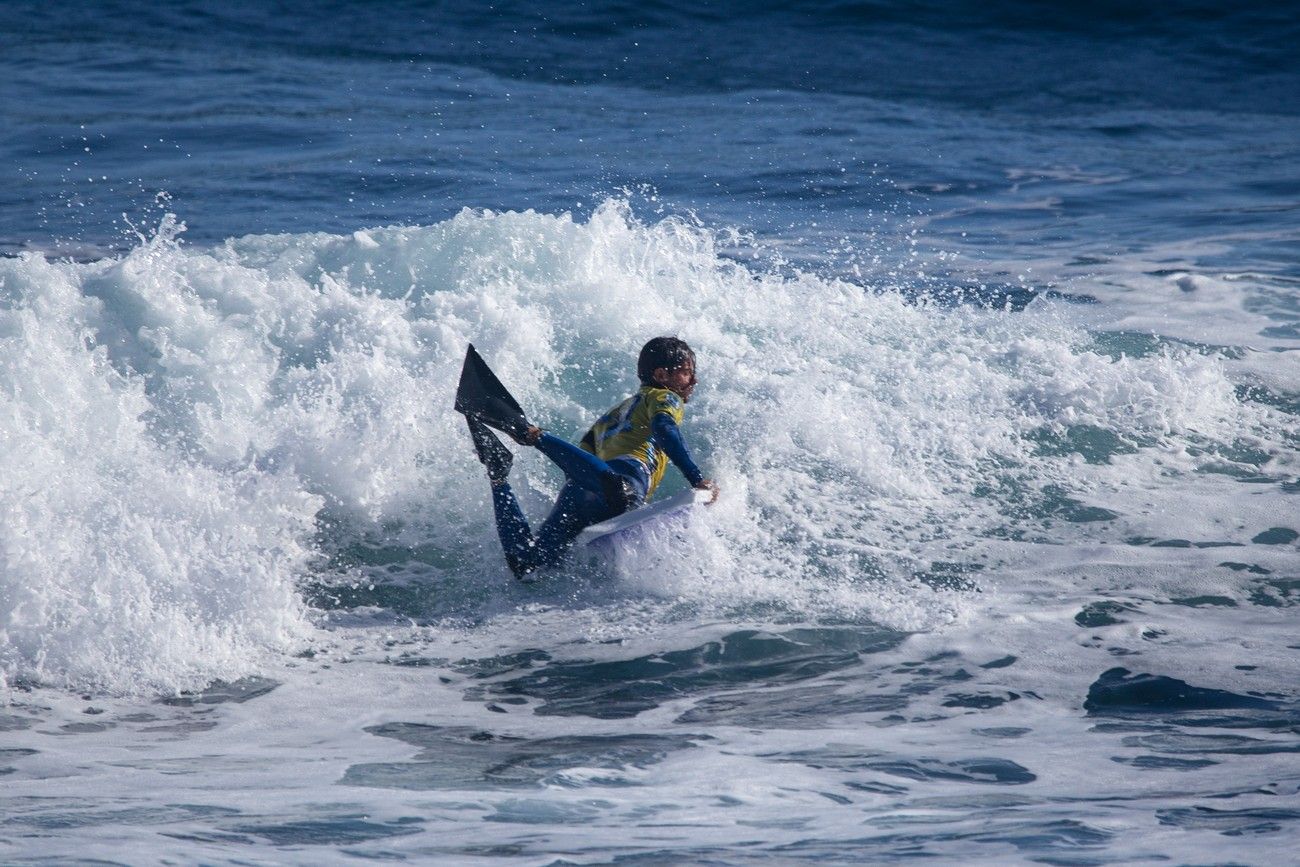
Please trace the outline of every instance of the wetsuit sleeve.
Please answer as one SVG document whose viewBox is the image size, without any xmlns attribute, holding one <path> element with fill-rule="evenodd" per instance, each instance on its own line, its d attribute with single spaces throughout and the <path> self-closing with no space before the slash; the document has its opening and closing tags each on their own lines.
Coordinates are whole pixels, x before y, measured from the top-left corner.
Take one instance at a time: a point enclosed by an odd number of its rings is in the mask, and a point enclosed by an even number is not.
<svg viewBox="0 0 1300 867">
<path fill-rule="evenodd" d="M 695 463 L 675 421 L 668 412 L 659 412 L 654 415 L 652 427 L 655 442 L 683 474 L 691 485 L 695 486 L 704 480 L 704 476 Z"/>
</svg>

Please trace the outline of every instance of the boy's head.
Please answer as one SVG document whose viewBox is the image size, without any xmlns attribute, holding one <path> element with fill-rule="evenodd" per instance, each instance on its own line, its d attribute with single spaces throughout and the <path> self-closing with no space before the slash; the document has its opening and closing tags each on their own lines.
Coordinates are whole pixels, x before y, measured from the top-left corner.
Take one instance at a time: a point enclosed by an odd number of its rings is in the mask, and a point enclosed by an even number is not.
<svg viewBox="0 0 1300 867">
<path fill-rule="evenodd" d="M 639 354 L 637 369 L 640 381 L 644 385 L 670 388 L 687 400 L 695 383 L 695 355 L 687 343 L 679 338 L 663 336 L 653 338 L 644 345 Z"/>
</svg>

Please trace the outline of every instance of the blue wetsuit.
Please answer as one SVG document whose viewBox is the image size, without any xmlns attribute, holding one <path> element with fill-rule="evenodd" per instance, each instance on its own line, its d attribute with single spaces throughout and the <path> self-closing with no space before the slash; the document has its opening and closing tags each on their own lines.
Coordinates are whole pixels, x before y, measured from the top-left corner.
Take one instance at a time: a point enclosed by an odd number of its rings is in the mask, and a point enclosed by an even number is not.
<svg viewBox="0 0 1300 867">
<path fill-rule="evenodd" d="M 496 524 L 506 560 L 516 577 L 521 577 L 539 568 L 557 565 L 564 557 L 576 536 L 585 528 L 642 505 L 653 491 L 662 475 L 662 468 L 648 466 L 639 453 L 622 454 L 606 460 L 586 449 L 544 432 L 535 446 L 562 469 L 568 477 L 551 512 L 535 537 L 507 481 L 491 485 Z M 666 410 L 640 413 L 646 420 L 644 436 L 681 470 L 693 486 L 704 480 L 681 436 L 677 421 L 681 416 L 680 401 Z M 660 389 L 643 392 L 616 408 L 613 412 L 649 393 L 651 407 Z M 583 440 L 588 449 L 594 440 L 591 431 Z M 598 432 L 608 413 L 592 430 Z"/>
</svg>

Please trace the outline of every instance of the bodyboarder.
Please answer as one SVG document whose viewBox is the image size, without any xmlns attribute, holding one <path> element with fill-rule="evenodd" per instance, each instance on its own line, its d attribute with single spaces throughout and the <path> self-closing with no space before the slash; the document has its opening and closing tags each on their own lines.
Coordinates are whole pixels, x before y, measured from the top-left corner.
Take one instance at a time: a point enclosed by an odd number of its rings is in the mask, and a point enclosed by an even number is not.
<svg viewBox="0 0 1300 867">
<path fill-rule="evenodd" d="M 554 566 L 563 559 L 576 536 L 585 528 L 640 506 L 655 492 L 671 460 L 694 488 L 711 491 L 710 504 L 718 499 L 719 487 L 699 470 L 679 430 L 685 407 L 697 384 L 695 355 L 686 342 L 674 337 L 655 337 L 642 346 L 638 359 L 639 391 L 600 416 L 576 446 L 529 423 L 518 404 L 470 345 L 463 367 L 455 408 L 465 414 L 478 458 L 488 470 L 496 525 L 506 560 L 516 578 L 527 579 L 539 568 Z M 547 519 L 535 537 L 507 480 L 514 457 L 488 427 L 503 431 L 520 444 L 537 448 L 565 472 L 567 478 Z"/>
</svg>

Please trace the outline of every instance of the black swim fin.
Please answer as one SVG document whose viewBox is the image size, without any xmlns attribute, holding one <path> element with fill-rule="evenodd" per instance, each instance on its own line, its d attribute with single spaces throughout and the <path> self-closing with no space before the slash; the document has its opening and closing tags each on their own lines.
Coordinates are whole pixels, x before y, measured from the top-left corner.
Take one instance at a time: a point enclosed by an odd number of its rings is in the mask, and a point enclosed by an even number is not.
<svg viewBox="0 0 1300 867">
<path fill-rule="evenodd" d="M 521 407 L 470 344 L 467 350 L 455 399 L 454 409 L 463 413 L 472 421 L 476 420 L 498 429 L 520 442 L 526 442 L 529 424 Z"/>
<path fill-rule="evenodd" d="M 489 479 L 494 482 L 504 481 L 508 475 L 513 463 L 513 455 L 500 441 L 485 424 L 474 417 L 466 415 L 466 420 L 478 459 L 485 466 Z"/>
</svg>

